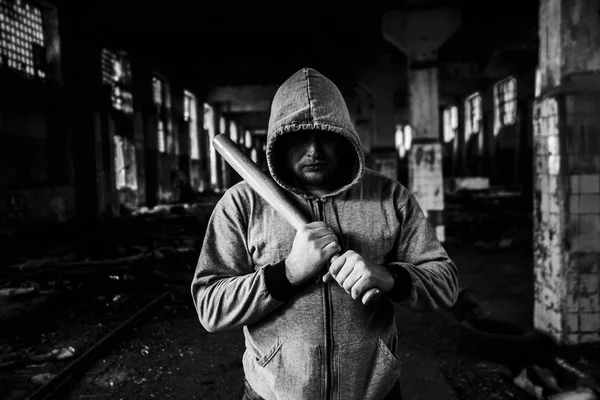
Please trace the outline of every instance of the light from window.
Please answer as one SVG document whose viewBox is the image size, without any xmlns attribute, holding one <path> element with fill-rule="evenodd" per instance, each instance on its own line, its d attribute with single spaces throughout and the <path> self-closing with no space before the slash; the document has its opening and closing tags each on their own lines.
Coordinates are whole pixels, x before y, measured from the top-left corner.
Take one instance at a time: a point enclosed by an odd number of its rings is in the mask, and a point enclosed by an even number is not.
<svg viewBox="0 0 600 400">
<path fill-rule="evenodd" d="M 131 141 L 118 135 L 114 135 L 115 165 L 115 181 L 117 189 L 129 188 L 133 190 L 137 190 L 137 175 L 136 160 L 135 147 Z"/>
<path fill-rule="evenodd" d="M 0 68 L 9 68 L 16 71 L 25 77 L 44 79 L 45 75 L 46 50 L 44 41 L 43 22 L 43 17 L 41 9 L 27 2 L 20 0 L 0 0 Z"/>
<path fill-rule="evenodd" d="M 404 141 L 404 131 L 402 125 L 396 125 L 395 140 L 395 146 L 398 152 L 399 158 L 403 158 L 405 154 Z"/>
<path fill-rule="evenodd" d="M 472 134 L 476 134 L 480 132 L 481 128 L 482 116 L 482 99 L 480 93 L 474 93 L 465 100 L 465 136 L 467 140 Z"/>
<path fill-rule="evenodd" d="M 443 133 L 445 142 L 449 142 L 454 139 L 456 135 L 456 131 L 458 127 L 458 109 L 456 106 L 452 106 L 445 109 L 443 113 L 444 127 L 444 131 Z"/>
<path fill-rule="evenodd" d="M 111 85 L 111 102 L 114 108 L 129 114 L 133 112 L 133 108 L 131 84 L 131 68 L 128 56 L 123 52 L 117 53 L 105 48 L 102 51 L 102 80 L 103 84 Z"/>
<path fill-rule="evenodd" d="M 199 160 L 200 158 L 199 139 L 198 134 L 197 115 L 196 100 L 193 94 L 185 90 L 184 95 L 184 118 L 186 122 L 188 122 L 189 129 L 190 147 L 190 158 L 193 160 Z"/>
<path fill-rule="evenodd" d="M 516 114 L 517 108 L 516 104 L 517 100 L 517 82 L 514 77 L 510 77 L 498 82 L 494 86 L 494 113 L 495 117 L 494 124 L 494 134 L 497 135 L 502 127 L 514 125 L 516 121 Z"/>
<path fill-rule="evenodd" d="M 165 125 L 162 119 L 158 119 L 157 126 L 158 144 L 158 148 L 159 152 L 164 153 L 166 150 L 165 137 L 166 139 L 165 130 Z"/>
<path fill-rule="evenodd" d="M 248 148 L 251 148 L 252 146 L 252 135 L 250 131 L 251 130 L 246 130 L 245 133 L 244 141 L 244 145 Z"/>
<path fill-rule="evenodd" d="M 163 101 L 164 93 L 164 87 L 162 79 L 159 78 L 155 76 L 152 78 L 153 88 L 153 95 L 154 103 L 159 106 L 165 103 Z"/>
<path fill-rule="evenodd" d="M 157 124 L 158 148 L 160 152 L 174 152 L 178 155 L 178 142 L 175 141 L 171 134 L 172 130 L 172 125 L 167 112 L 169 108 L 168 84 L 161 78 L 156 75 L 152 77 L 153 95 L 153 99 L 156 106 Z"/>
<path fill-rule="evenodd" d="M 238 143 L 239 139 L 237 126 L 235 122 L 234 121 L 230 121 L 229 126 L 229 132 L 231 139 L 233 142 Z"/>
<path fill-rule="evenodd" d="M 189 92 L 185 91 L 184 94 L 184 121 L 189 122 L 191 118 L 191 109 L 190 111 L 191 104 L 193 97 Z"/>
<path fill-rule="evenodd" d="M 410 150 L 412 143 L 412 130 L 411 126 L 407 124 L 407 125 L 404 126 L 404 140 L 403 138 L 404 143 L 404 147 L 406 151 Z"/>
<path fill-rule="evenodd" d="M 209 143 L 210 179 L 212 187 L 216 189 L 217 183 L 217 161 L 216 150 L 213 144 L 213 140 L 216 134 L 215 119 L 215 114 L 214 109 L 209 103 L 203 103 L 203 125 L 204 129 L 207 134 Z"/>
<path fill-rule="evenodd" d="M 225 133 L 226 131 L 226 121 L 224 117 L 222 115 L 219 120 L 219 133 Z"/>
</svg>

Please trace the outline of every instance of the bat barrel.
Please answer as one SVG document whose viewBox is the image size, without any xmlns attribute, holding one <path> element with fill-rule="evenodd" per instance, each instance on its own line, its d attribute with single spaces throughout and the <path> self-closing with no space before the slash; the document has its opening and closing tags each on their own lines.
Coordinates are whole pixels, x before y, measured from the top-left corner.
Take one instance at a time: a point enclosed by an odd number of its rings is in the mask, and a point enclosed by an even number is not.
<svg viewBox="0 0 600 400">
<path fill-rule="evenodd" d="M 309 222 L 288 199 L 274 180 L 263 172 L 249 156 L 245 153 L 225 134 L 220 134 L 214 137 L 213 143 L 216 149 L 235 171 L 262 197 L 292 225 L 297 230 L 303 225 Z"/>
</svg>

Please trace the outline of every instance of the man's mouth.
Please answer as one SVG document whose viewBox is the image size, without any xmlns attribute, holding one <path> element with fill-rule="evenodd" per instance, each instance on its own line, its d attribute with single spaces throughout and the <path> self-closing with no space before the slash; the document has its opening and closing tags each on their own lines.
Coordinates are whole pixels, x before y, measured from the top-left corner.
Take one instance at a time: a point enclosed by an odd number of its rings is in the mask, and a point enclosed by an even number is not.
<svg viewBox="0 0 600 400">
<path fill-rule="evenodd" d="M 319 163 L 315 163 L 305 164 L 302 166 L 302 168 L 310 170 L 316 170 L 320 169 L 325 168 L 327 164 L 323 162 L 324 163 L 321 163 L 317 162 Z"/>
</svg>

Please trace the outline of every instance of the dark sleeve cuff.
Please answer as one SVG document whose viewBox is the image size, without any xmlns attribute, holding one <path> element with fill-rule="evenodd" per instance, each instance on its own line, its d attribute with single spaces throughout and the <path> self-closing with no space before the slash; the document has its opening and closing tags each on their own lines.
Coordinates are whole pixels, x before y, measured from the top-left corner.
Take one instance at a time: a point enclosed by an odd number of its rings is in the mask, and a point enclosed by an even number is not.
<svg viewBox="0 0 600 400">
<path fill-rule="evenodd" d="M 289 300 L 296 292 L 297 288 L 291 284 L 286 275 L 285 270 L 285 259 L 276 264 L 264 266 L 265 281 L 268 291 L 276 300 L 283 301 Z"/>
<path fill-rule="evenodd" d="M 410 274 L 406 268 L 402 266 L 395 264 L 387 267 L 389 272 L 391 273 L 394 278 L 394 285 L 392 289 L 388 294 L 391 300 L 395 302 L 401 302 L 407 299 L 410 295 L 413 287 L 412 278 Z"/>
</svg>

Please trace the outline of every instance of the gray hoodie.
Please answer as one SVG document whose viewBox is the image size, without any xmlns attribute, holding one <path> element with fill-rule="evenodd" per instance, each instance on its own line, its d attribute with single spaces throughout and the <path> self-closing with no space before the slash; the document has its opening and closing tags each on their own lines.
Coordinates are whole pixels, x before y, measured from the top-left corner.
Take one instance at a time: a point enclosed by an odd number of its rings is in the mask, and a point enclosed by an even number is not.
<svg viewBox="0 0 600 400">
<path fill-rule="evenodd" d="M 457 298 L 458 271 L 440 243 L 415 199 L 400 183 L 365 167 L 361 144 L 340 91 L 330 80 L 314 70 L 305 68 L 298 71 L 282 84 L 272 102 L 266 149 L 269 172 L 310 220 L 324 220 L 336 233 L 343 251 L 352 249 L 371 261 L 386 266 L 396 279 L 394 288 L 374 305 L 364 306 L 360 300 L 354 300 L 336 283 L 324 284 L 318 277 L 297 288 L 292 286 L 285 276 L 284 261 L 290 252 L 295 234 L 294 228 L 244 182 L 238 183 L 226 192 L 216 206 L 210 218 L 191 288 L 194 303 L 202 326 L 210 332 L 243 327 L 246 349 L 242 361 L 247 382 L 263 399 L 362 399 L 382 399 L 397 381 L 401 371 L 401 362 L 398 356 L 394 304 L 406 306 L 416 310 L 432 310 L 451 307 Z M 341 135 L 351 143 L 355 155 L 348 158 L 349 179 L 337 190 L 321 198 L 315 198 L 304 193 L 286 178 L 277 161 L 277 141 L 279 137 L 305 130 L 329 131 Z"/>
</svg>

